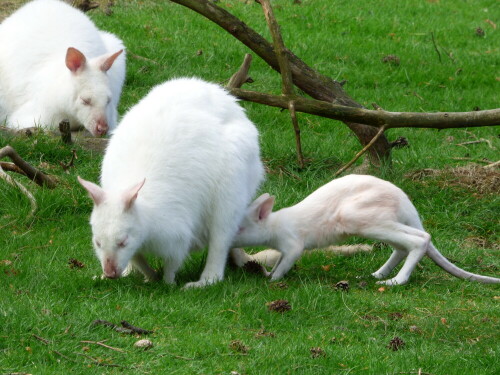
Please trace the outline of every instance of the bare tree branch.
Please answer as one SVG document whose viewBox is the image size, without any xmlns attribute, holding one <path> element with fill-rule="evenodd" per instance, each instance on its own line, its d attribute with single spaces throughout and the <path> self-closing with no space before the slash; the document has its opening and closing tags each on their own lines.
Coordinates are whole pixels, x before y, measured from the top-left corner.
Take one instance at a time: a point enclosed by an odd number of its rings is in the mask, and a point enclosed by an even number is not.
<svg viewBox="0 0 500 375">
<path fill-rule="evenodd" d="M 38 184 L 38 185 L 47 187 L 51 189 L 56 187 L 56 183 L 50 176 L 46 175 L 22 159 L 19 155 L 11 146 L 8 145 L 0 149 L 0 159 L 4 157 L 8 157 L 25 173 L 28 178 Z"/>
<path fill-rule="evenodd" d="M 297 96 L 293 99 L 297 111 L 348 122 L 356 122 L 378 127 L 385 125 L 387 129 L 408 127 L 413 128 L 434 128 L 438 129 L 491 126 L 500 125 L 500 109 L 464 112 L 437 112 L 431 113 L 409 112 L 391 112 L 380 109 L 374 110 L 350 107 Z M 241 99 L 271 106 L 288 109 L 288 100 L 281 96 L 267 94 L 235 88 L 229 91 L 234 95 Z"/>
<path fill-rule="evenodd" d="M 296 114 L 293 98 L 295 94 L 294 89 L 292 75 L 288 58 L 286 54 L 286 49 L 281 34 L 279 26 L 274 15 L 274 13 L 269 0 L 257 0 L 262 6 L 268 26 L 272 36 L 275 52 L 277 57 L 282 80 L 282 93 L 289 101 L 288 107 L 295 135 L 297 156 L 299 165 L 302 169 L 304 166 L 304 160 L 301 146 L 300 131 Z"/>
<path fill-rule="evenodd" d="M 272 45 L 260 35 L 236 17 L 208 0 L 172 0 L 172 1 L 195 11 L 218 25 L 235 37 L 257 54 L 275 70 L 280 71 L 278 60 Z M 342 88 L 342 84 L 326 76 L 320 74 L 306 64 L 287 49 L 286 54 L 289 62 L 294 84 L 310 96 L 316 99 L 359 108 L 363 107 L 346 94 Z M 381 136 L 369 151 L 370 161 L 374 164 L 379 164 L 381 160 L 390 160 L 390 146 L 385 136 Z M 362 145 L 366 145 L 377 134 L 377 129 L 356 122 L 346 122 L 347 126 L 355 133 Z"/>
<path fill-rule="evenodd" d="M 380 127 L 378 132 L 371 142 L 367 144 L 364 148 L 357 153 L 353 159 L 344 166 L 337 171 L 334 175 L 334 179 L 335 178 L 345 171 L 350 167 L 370 148 L 383 133 L 385 130 L 386 126 L 384 125 Z"/>
<path fill-rule="evenodd" d="M 252 60 L 252 55 L 248 54 L 245 54 L 244 60 L 238 71 L 231 76 L 226 87 L 230 89 L 237 88 L 241 88 L 242 85 L 246 83 L 251 79 L 248 74 Z"/>
</svg>

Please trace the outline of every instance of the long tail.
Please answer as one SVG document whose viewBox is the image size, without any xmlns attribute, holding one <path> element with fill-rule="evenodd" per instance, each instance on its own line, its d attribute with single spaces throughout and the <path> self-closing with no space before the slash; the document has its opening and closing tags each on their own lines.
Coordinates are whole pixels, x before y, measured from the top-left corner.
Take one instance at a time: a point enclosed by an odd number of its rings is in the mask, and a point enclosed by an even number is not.
<svg viewBox="0 0 500 375">
<path fill-rule="evenodd" d="M 464 279 L 471 280 L 483 283 L 500 283 L 500 279 L 492 277 L 475 274 L 464 270 L 458 267 L 453 264 L 447 259 L 430 243 L 426 254 L 440 267 L 452 275 L 456 277 Z"/>
</svg>

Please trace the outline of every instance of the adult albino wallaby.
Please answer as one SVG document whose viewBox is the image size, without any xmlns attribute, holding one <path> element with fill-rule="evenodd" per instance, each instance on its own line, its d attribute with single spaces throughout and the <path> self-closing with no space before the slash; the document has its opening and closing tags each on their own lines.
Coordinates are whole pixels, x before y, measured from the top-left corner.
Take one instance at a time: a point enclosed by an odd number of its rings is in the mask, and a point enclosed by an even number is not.
<svg viewBox="0 0 500 375">
<path fill-rule="evenodd" d="M 97 29 L 93 22 L 82 12 L 61 1 L 55 0 L 35 0 L 23 6 L 0 24 L 0 123 L 13 128 L 24 128 L 38 126 L 55 129 L 62 120 L 69 120 L 72 129 L 84 127 L 95 136 L 102 136 L 115 127 L 117 120 L 117 108 L 125 75 L 125 58 L 123 43 L 114 35 Z"/>
<path fill-rule="evenodd" d="M 427 254 L 438 266 L 456 277 L 487 283 L 500 283 L 500 279 L 471 273 L 457 267 L 448 261 L 432 244 L 430 235 L 424 231 L 417 210 L 403 191 L 391 183 L 372 176 L 360 175 L 349 175 L 332 181 L 321 187 L 296 205 L 272 213 L 275 198 L 267 194 L 260 196 L 249 207 L 238 232 L 233 241 L 233 246 L 268 246 L 281 251 L 281 256 L 271 272 L 271 280 L 277 280 L 288 272 L 305 249 L 322 247 L 340 242 L 352 236 L 357 236 L 382 241 L 391 245 L 395 249 L 387 262 L 372 275 L 379 279 L 385 278 L 406 257 L 404 265 L 394 278 L 378 282 L 379 284 L 396 285 L 407 283 L 410 275 L 422 257 Z M 242 258 L 241 253 L 232 255 Z"/>
<path fill-rule="evenodd" d="M 257 130 L 234 98 L 219 86 L 196 79 L 183 78 L 170 81 L 156 87 L 126 114 L 112 135 L 105 153 L 102 165 L 101 187 L 79 178 L 80 182 L 94 200 L 94 208 L 90 218 L 95 251 L 105 275 L 110 278 L 120 277 L 130 262 L 150 280 L 157 275 L 147 264 L 142 254 L 149 251 L 164 260 L 164 282 L 174 283 L 175 274 L 191 250 L 208 246 L 207 261 L 199 281 L 188 283 L 188 287 L 204 286 L 223 279 L 225 265 L 231 243 L 245 212 L 263 177 L 263 168 L 260 158 Z"/>
</svg>

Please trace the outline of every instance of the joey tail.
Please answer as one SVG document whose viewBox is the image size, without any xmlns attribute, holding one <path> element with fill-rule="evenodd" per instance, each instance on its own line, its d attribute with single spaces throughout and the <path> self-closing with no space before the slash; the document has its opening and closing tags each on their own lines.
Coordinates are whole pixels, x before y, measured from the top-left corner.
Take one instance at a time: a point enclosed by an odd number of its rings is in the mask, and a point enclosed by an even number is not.
<svg viewBox="0 0 500 375">
<path fill-rule="evenodd" d="M 498 278 L 487 276 L 475 274 L 464 270 L 458 267 L 453 264 L 447 259 L 430 243 L 428 247 L 426 255 L 430 258 L 440 267 L 452 275 L 459 278 L 464 279 L 471 280 L 483 283 L 490 283 L 488 284 L 500 283 L 500 279 Z"/>
</svg>

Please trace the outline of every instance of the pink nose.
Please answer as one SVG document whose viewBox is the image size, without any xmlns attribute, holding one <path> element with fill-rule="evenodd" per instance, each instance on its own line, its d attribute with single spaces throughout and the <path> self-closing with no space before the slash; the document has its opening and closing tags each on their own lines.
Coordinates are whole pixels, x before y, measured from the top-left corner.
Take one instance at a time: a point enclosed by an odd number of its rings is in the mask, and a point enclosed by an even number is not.
<svg viewBox="0 0 500 375">
<path fill-rule="evenodd" d="M 100 136 L 105 136 L 108 131 L 108 125 L 106 120 L 104 119 L 99 119 L 96 124 L 95 133 L 95 135 Z"/>
<path fill-rule="evenodd" d="M 105 261 L 104 268 L 104 274 L 107 278 L 114 279 L 118 278 L 120 276 L 115 263 L 109 258 L 108 257 Z"/>
</svg>

